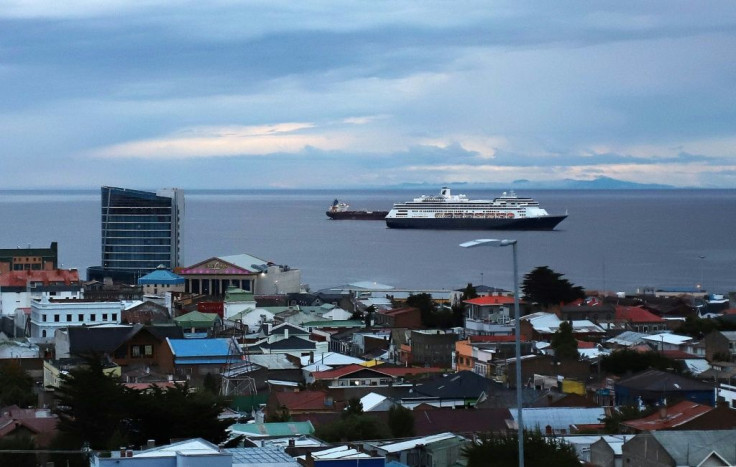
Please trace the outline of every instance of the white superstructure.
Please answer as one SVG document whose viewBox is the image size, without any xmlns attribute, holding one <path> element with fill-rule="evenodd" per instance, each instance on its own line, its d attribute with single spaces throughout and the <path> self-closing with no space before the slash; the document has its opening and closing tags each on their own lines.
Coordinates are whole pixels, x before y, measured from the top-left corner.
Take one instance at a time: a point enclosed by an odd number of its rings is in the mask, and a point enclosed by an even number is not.
<svg viewBox="0 0 736 467">
<path fill-rule="evenodd" d="M 491 200 L 470 200 L 464 194 L 453 195 L 450 188 L 443 187 L 438 195 L 429 196 L 425 195 L 404 203 L 396 203 L 388 214 L 387 218 L 469 218 L 496 219 L 509 219 L 534 218 L 548 216 L 547 211 L 539 207 L 539 203 L 531 198 L 517 196 L 513 191 L 501 193 L 502 195 Z"/>
</svg>

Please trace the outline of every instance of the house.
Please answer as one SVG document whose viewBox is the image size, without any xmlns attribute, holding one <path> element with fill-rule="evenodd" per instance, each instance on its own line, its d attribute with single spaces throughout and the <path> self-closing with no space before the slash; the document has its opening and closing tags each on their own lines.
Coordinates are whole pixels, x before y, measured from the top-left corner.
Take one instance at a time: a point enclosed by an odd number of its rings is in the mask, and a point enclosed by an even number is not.
<svg viewBox="0 0 736 467">
<path fill-rule="evenodd" d="M 218 314 L 214 313 L 203 313 L 195 310 L 175 318 L 174 317 L 174 322 L 185 330 L 185 333 L 191 336 L 200 335 L 196 337 L 202 337 L 207 336 L 215 330 L 222 327 L 222 320 Z"/>
<path fill-rule="evenodd" d="M 152 324 L 167 323 L 171 322 L 169 310 L 164 306 L 149 300 L 138 302 L 131 306 L 125 307 L 122 312 L 122 318 L 121 322 L 125 324 Z"/>
<path fill-rule="evenodd" d="M 149 445 L 147 449 L 139 451 L 130 450 L 123 448 L 119 451 L 93 453 L 90 462 L 90 467 L 119 467 L 123 466 L 138 467 L 234 467 L 233 454 L 232 454 L 205 440 L 199 438 L 182 441 L 159 447 Z"/>
<path fill-rule="evenodd" d="M 646 431 L 672 429 L 678 427 L 691 421 L 714 409 L 713 407 L 688 401 L 680 401 L 669 407 L 663 406 L 656 412 L 648 416 L 637 419 L 627 420 L 620 423 L 631 432 L 637 433 Z"/>
<path fill-rule="evenodd" d="M 649 333 L 664 332 L 668 330 L 667 322 L 661 317 L 639 306 L 615 306 L 615 320 L 625 324 L 627 330 L 644 333 Z"/>
<path fill-rule="evenodd" d="M 736 439 L 736 430 L 705 430 L 671 431 L 664 430 L 641 433 L 636 435 L 622 446 L 622 464 L 628 467 L 671 466 L 723 466 L 736 464 L 736 451 L 733 440 Z"/>
<path fill-rule="evenodd" d="M 557 312 L 558 317 L 562 320 L 567 321 L 588 320 L 597 323 L 609 323 L 615 321 L 615 308 L 612 304 L 604 303 L 595 298 L 591 298 L 587 300 L 580 300 L 561 306 Z"/>
<path fill-rule="evenodd" d="M 420 309 L 412 307 L 402 307 L 400 308 L 379 310 L 373 314 L 374 325 L 380 327 L 417 329 L 422 327 L 421 316 Z"/>
<path fill-rule="evenodd" d="M 514 297 L 503 295 L 487 295 L 463 301 L 465 320 L 464 327 L 467 334 L 475 334 L 480 335 L 497 333 L 498 326 L 507 326 L 514 316 Z"/>
<path fill-rule="evenodd" d="M 58 419 L 57 415 L 52 413 L 50 409 L 33 409 L 35 408 L 22 409 L 15 405 L 0 408 L 0 439 L 7 440 L 18 438 L 30 437 L 37 448 L 47 448 L 57 433 L 57 427 Z"/>
<path fill-rule="evenodd" d="M 490 392 L 493 381 L 471 371 L 462 371 L 455 373 L 445 374 L 425 381 L 421 381 L 412 386 L 411 393 L 403 396 L 400 402 L 406 407 L 413 408 L 421 404 L 425 404 L 435 407 L 471 407 L 486 399 Z"/>
<path fill-rule="evenodd" d="M 50 271 L 58 268 L 58 246 L 57 242 L 52 242 L 49 248 L 31 248 L 30 245 L 26 248 L 20 248 L 0 249 L 0 274 L 4 274 L 13 271 L 41 271 L 39 270 Z"/>
<path fill-rule="evenodd" d="M 38 299 L 31 300 L 30 337 L 42 341 L 48 342 L 53 338 L 56 330 L 66 328 L 84 325 L 88 326 L 102 324 L 120 324 L 122 315 L 123 303 L 119 301 L 101 302 L 82 299 L 53 299 L 45 295 Z"/>
<path fill-rule="evenodd" d="M 299 458 L 299 465 L 306 467 L 346 467 L 350 466 L 373 467 L 383 467 L 386 465 L 385 458 L 368 454 L 350 446 L 342 445 L 323 450 L 309 452 Z"/>
<path fill-rule="evenodd" d="M 529 341 L 538 341 L 549 342 L 563 321 L 555 313 L 538 312 L 521 317 L 521 328 L 522 340 Z M 604 337 L 606 332 L 602 327 L 588 320 L 577 320 L 570 322 L 574 337 L 579 340 L 594 341 L 598 341 Z"/>
<path fill-rule="evenodd" d="M 410 349 L 411 355 L 409 363 L 416 365 L 422 365 L 448 368 L 452 368 L 452 357 L 458 335 L 454 333 L 435 330 L 412 330 L 410 340 Z"/>
<path fill-rule="evenodd" d="M 398 461 L 410 467 L 422 467 L 426 466 L 441 467 L 449 467 L 454 465 L 462 458 L 462 449 L 470 441 L 449 431 L 437 434 L 398 441 L 376 441 L 364 443 L 364 448 L 386 458 L 386 461 Z"/>
<path fill-rule="evenodd" d="M 660 404 L 664 400 L 671 401 L 686 400 L 714 406 L 714 389 L 712 385 L 676 374 L 658 370 L 649 369 L 620 380 L 614 384 L 616 403 L 620 405 L 635 405 L 641 402 L 652 405 Z"/>
<path fill-rule="evenodd" d="M 232 338 L 173 339 L 165 338 L 169 347 L 163 346 L 162 350 L 166 351 L 166 363 L 160 367 L 167 372 L 190 379 L 199 379 L 208 374 L 221 374 L 229 364 L 241 362 L 243 355 L 236 341 Z"/>
<path fill-rule="evenodd" d="M 138 279 L 137 284 L 142 287 L 144 295 L 158 295 L 163 296 L 168 292 L 177 293 L 181 293 L 185 291 L 185 279 L 161 266 Z"/>
<path fill-rule="evenodd" d="M 522 413 L 523 425 L 525 430 L 531 430 L 538 429 L 543 433 L 549 435 L 562 435 L 579 432 L 580 427 L 585 426 L 586 430 L 592 427 L 603 427 L 603 420 L 606 415 L 604 407 L 545 407 L 543 408 L 523 408 Z M 516 425 L 518 414 L 516 408 L 510 408 L 510 412 Z"/>
<path fill-rule="evenodd" d="M 83 298 L 82 288 L 77 269 L 53 269 L 33 270 L 25 269 L 6 271 L 0 275 L 0 315 L 10 317 L 15 316 L 17 310 L 23 308 L 30 308 L 32 299 L 39 299 L 43 296 L 50 298 L 74 298 L 79 299 Z"/>
<path fill-rule="evenodd" d="M 692 340 L 692 338 L 688 336 L 674 334 L 667 332 L 664 332 L 657 334 L 645 336 L 641 338 L 653 348 L 660 351 L 673 350 L 679 350 L 686 344 Z"/>
<path fill-rule="evenodd" d="M 267 403 L 266 410 L 267 414 L 278 414 L 282 407 L 286 407 L 292 415 L 307 413 L 333 413 L 341 411 L 344 407 L 344 404 L 336 404 L 331 396 L 326 391 L 304 391 L 292 392 L 284 391 L 282 392 L 271 392 Z"/>
<path fill-rule="evenodd" d="M 167 338 L 179 339 L 183 338 L 183 334 L 179 326 L 146 326 L 137 324 L 131 325 L 88 327 L 73 327 L 57 331 L 55 336 L 56 354 L 57 358 L 80 357 L 89 354 L 98 354 L 105 355 L 113 362 L 121 366 L 155 366 L 161 368 L 169 368 L 169 362 Z"/>
<path fill-rule="evenodd" d="M 704 340 L 706 349 L 706 358 L 711 361 L 717 360 L 726 361 L 732 361 L 736 360 L 736 331 L 725 331 L 715 330 L 705 336 Z"/>
</svg>

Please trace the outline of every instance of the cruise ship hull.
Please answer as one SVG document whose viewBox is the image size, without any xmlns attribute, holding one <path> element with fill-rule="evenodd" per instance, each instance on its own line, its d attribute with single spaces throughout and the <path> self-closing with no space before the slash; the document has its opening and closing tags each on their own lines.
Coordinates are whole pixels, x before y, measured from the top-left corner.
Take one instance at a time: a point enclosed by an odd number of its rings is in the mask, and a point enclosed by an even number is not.
<svg viewBox="0 0 736 467">
<path fill-rule="evenodd" d="M 387 211 L 327 211 L 326 215 L 334 220 L 383 220 L 389 212 Z"/>
<path fill-rule="evenodd" d="M 568 216 L 566 215 L 561 215 L 557 216 L 550 216 L 523 218 L 511 218 L 507 219 L 491 218 L 387 218 L 386 223 L 389 228 L 417 229 L 456 230 L 552 230 Z"/>
</svg>

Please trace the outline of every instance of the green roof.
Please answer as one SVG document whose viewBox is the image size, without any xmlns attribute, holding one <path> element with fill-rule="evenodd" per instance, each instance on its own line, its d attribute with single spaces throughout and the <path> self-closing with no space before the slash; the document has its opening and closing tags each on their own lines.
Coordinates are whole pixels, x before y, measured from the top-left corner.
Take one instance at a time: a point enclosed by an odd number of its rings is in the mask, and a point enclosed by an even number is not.
<svg viewBox="0 0 736 467">
<path fill-rule="evenodd" d="M 259 436 L 286 436 L 309 435 L 314 433 L 314 427 L 309 420 L 304 422 L 280 422 L 264 423 L 242 424 L 234 424 L 229 429 L 234 433 L 240 433 Z"/>
<path fill-rule="evenodd" d="M 225 295 L 225 302 L 235 302 L 254 301 L 254 295 L 251 293 L 242 289 L 235 287 L 231 286 L 227 288 Z"/>
<path fill-rule="evenodd" d="M 213 326 L 215 322 L 219 317 L 216 313 L 203 313 L 196 310 L 176 318 L 174 320 L 177 324 L 185 328 L 209 328 Z"/>
</svg>

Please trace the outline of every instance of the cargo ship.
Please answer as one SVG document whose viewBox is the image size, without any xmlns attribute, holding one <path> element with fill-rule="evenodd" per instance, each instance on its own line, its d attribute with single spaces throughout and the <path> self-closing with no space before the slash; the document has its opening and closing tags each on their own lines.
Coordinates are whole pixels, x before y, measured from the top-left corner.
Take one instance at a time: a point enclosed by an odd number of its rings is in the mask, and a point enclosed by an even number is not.
<svg viewBox="0 0 736 467">
<path fill-rule="evenodd" d="M 438 195 L 428 196 L 424 195 L 407 202 L 395 203 L 385 218 L 387 227 L 392 228 L 421 229 L 496 230 L 552 230 L 568 216 L 566 215 L 551 215 L 531 198 L 517 196 L 513 191 L 504 193 L 492 200 L 472 200 L 463 195 L 453 195 L 450 188 L 444 186 Z"/>
<path fill-rule="evenodd" d="M 383 220 L 389 212 L 387 211 L 367 211 L 349 210 L 349 204 L 344 202 L 339 202 L 336 198 L 333 203 L 326 212 L 326 215 L 333 220 Z"/>
</svg>

